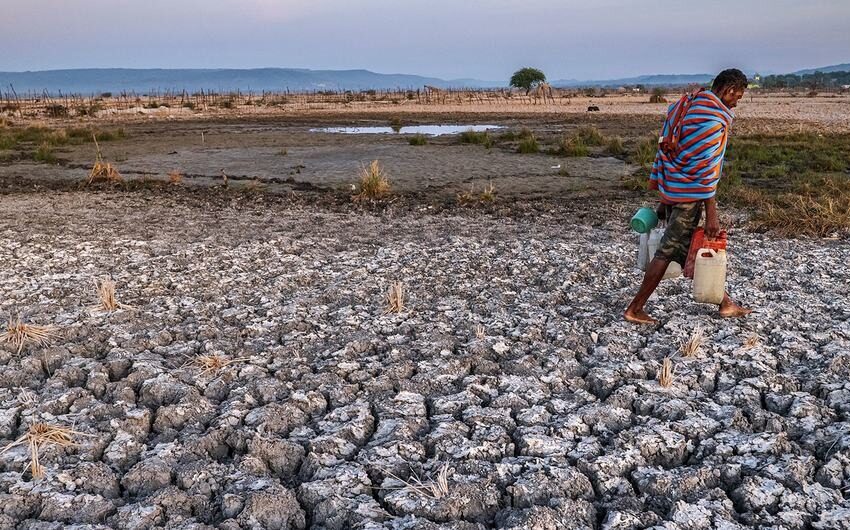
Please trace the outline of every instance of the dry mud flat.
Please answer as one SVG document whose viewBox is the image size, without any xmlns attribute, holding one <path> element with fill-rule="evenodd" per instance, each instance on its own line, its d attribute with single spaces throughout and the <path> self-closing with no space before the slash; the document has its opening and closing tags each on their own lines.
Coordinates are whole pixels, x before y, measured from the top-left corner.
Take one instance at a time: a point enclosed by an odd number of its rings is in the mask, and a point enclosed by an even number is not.
<svg viewBox="0 0 850 530">
<path fill-rule="evenodd" d="M 496 217 L 476 211 L 332 211 L 319 207 L 138 193 L 19 194 L 0 197 L 0 314 L 23 313 L 28 322 L 60 326 L 62 335 L 51 347 L 0 352 L 0 431 L 4 444 L 19 438 L 34 421 L 75 427 L 77 446 L 42 450 L 46 478 L 32 481 L 25 445 L 0 454 L 0 525 L 4 528 L 361 528 L 365 529 L 604 528 L 729 529 L 746 527 L 850 529 L 850 244 L 846 241 L 789 241 L 735 231 L 731 291 L 758 311 L 743 321 L 715 320 L 710 309 L 691 302 L 685 280 L 667 281 L 651 307 L 664 324 L 657 329 L 630 327 L 618 318 L 640 276 L 633 268 L 635 239 L 623 229 L 627 209 L 574 221 L 574 212 L 558 209 L 532 217 Z M 93 278 L 109 275 L 117 282 L 119 301 L 135 307 L 110 314 L 91 313 Z M 405 283 L 408 308 L 398 315 L 384 313 L 386 286 L 395 280 Z M 207 373 L 186 359 L 215 352 L 241 361 Z M 707 342 L 693 358 L 676 357 L 679 345 L 700 325 Z M 655 381 L 661 359 L 673 355 L 677 374 L 670 389 Z M 416 477 L 435 490 L 414 491 Z"/>
<path fill-rule="evenodd" d="M 637 170 L 635 166 L 615 158 L 604 156 L 567 158 L 549 154 L 517 155 L 515 145 L 507 144 L 491 149 L 477 145 L 461 144 L 456 134 L 429 138 L 428 145 L 410 146 L 410 134 L 346 134 L 311 132 L 317 126 L 283 121 L 205 123 L 200 121 L 180 123 L 159 122 L 128 127 L 126 139 L 102 143 L 101 148 L 107 160 L 115 164 L 124 177 L 132 181 L 146 179 L 166 181 L 172 171 L 182 173 L 184 185 L 209 187 L 221 185 L 224 173 L 234 188 L 259 185 L 272 192 L 305 191 L 349 191 L 364 166 L 377 159 L 388 172 L 395 193 L 424 193 L 454 200 L 458 193 L 493 185 L 502 196 L 551 198 L 568 196 L 589 189 L 616 193 L 620 180 Z M 40 185 L 76 187 L 86 180 L 95 156 L 95 147 L 91 144 L 58 146 L 55 154 L 63 163 L 54 165 L 22 160 L 0 163 L 0 186 L 20 190 L 22 177 Z M 548 138 L 553 147 L 565 130 L 576 129 L 575 124 L 545 122 L 534 124 L 535 133 Z M 519 123 L 502 119 L 493 134 L 520 130 Z M 385 125 L 386 121 L 373 120 L 368 123 Z"/>
</svg>

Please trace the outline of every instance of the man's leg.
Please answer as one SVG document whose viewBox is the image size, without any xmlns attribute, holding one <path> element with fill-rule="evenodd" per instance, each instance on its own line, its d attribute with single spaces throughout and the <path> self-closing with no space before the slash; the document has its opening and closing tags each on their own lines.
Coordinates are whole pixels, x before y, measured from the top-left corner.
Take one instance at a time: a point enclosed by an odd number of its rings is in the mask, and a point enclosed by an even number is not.
<svg viewBox="0 0 850 530">
<path fill-rule="evenodd" d="M 649 298 L 655 290 L 663 277 L 670 262 L 669 260 L 656 256 L 648 265 L 642 284 L 637 294 L 627 308 L 624 314 L 624 318 L 630 322 L 642 324 L 655 324 L 658 322 L 651 318 L 644 310 L 644 306 Z"/>
<path fill-rule="evenodd" d="M 736 304 L 726 292 L 720 306 L 719 313 L 722 318 L 733 318 L 746 316 L 752 312 L 752 309 L 742 307 Z"/>
</svg>

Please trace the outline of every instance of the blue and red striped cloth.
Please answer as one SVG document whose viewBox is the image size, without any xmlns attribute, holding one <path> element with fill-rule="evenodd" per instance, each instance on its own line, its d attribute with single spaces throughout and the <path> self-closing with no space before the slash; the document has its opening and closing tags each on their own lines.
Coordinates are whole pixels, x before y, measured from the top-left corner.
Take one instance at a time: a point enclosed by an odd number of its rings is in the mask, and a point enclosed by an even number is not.
<svg viewBox="0 0 850 530">
<path fill-rule="evenodd" d="M 683 96 L 679 101 L 669 107 L 659 143 L 659 147 L 650 176 L 650 187 L 659 190 L 662 202 L 668 204 L 701 201 L 714 197 L 720 179 L 729 131 L 734 115 L 711 90 L 701 90 Z"/>
</svg>

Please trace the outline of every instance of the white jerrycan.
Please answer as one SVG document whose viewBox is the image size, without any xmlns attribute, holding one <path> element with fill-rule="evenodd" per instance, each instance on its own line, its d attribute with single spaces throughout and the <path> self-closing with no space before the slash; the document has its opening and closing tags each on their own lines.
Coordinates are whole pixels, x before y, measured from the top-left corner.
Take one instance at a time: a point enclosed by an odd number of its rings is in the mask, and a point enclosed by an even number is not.
<svg viewBox="0 0 850 530">
<path fill-rule="evenodd" d="M 682 275 L 682 266 L 677 262 L 671 261 L 668 266 L 662 279 L 662 280 L 676 278 Z"/>
<path fill-rule="evenodd" d="M 705 248 L 701 248 L 696 255 L 693 282 L 693 295 L 696 302 L 720 305 L 724 297 L 727 266 L 726 250 L 717 250 Z"/>
<path fill-rule="evenodd" d="M 664 229 L 657 228 L 652 230 L 649 234 L 644 233 L 640 235 L 638 255 L 638 268 L 643 271 L 647 269 L 654 256 L 664 232 Z"/>
<path fill-rule="evenodd" d="M 651 258 L 648 253 L 648 244 L 649 234 L 644 233 L 640 234 L 639 241 L 639 245 L 637 261 L 637 265 L 640 270 L 645 271 Z"/>
<path fill-rule="evenodd" d="M 665 228 L 656 228 L 652 229 L 648 237 L 648 255 L 647 264 L 653 259 L 658 248 L 661 240 L 665 231 Z"/>
<path fill-rule="evenodd" d="M 640 234 L 638 256 L 638 266 L 640 270 L 645 271 L 654 257 L 664 233 L 664 229 L 653 229 L 650 234 Z M 662 279 L 667 279 L 679 277 L 682 273 L 682 268 L 680 264 L 671 261 Z"/>
</svg>

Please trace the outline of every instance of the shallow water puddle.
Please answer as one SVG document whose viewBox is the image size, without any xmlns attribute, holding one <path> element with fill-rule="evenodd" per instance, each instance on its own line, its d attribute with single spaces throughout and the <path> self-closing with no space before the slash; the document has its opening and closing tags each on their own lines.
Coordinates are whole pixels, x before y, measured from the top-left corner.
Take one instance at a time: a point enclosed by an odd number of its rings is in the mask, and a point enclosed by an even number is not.
<svg viewBox="0 0 850 530">
<path fill-rule="evenodd" d="M 503 128 L 502 126 L 492 125 L 420 125 L 418 126 L 406 126 L 396 129 L 389 127 L 376 126 L 364 127 L 339 127 L 317 128 L 311 129 L 310 132 L 353 134 L 413 134 L 418 133 L 433 136 L 456 134 L 467 131 L 472 131 L 477 132 Z"/>
</svg>

